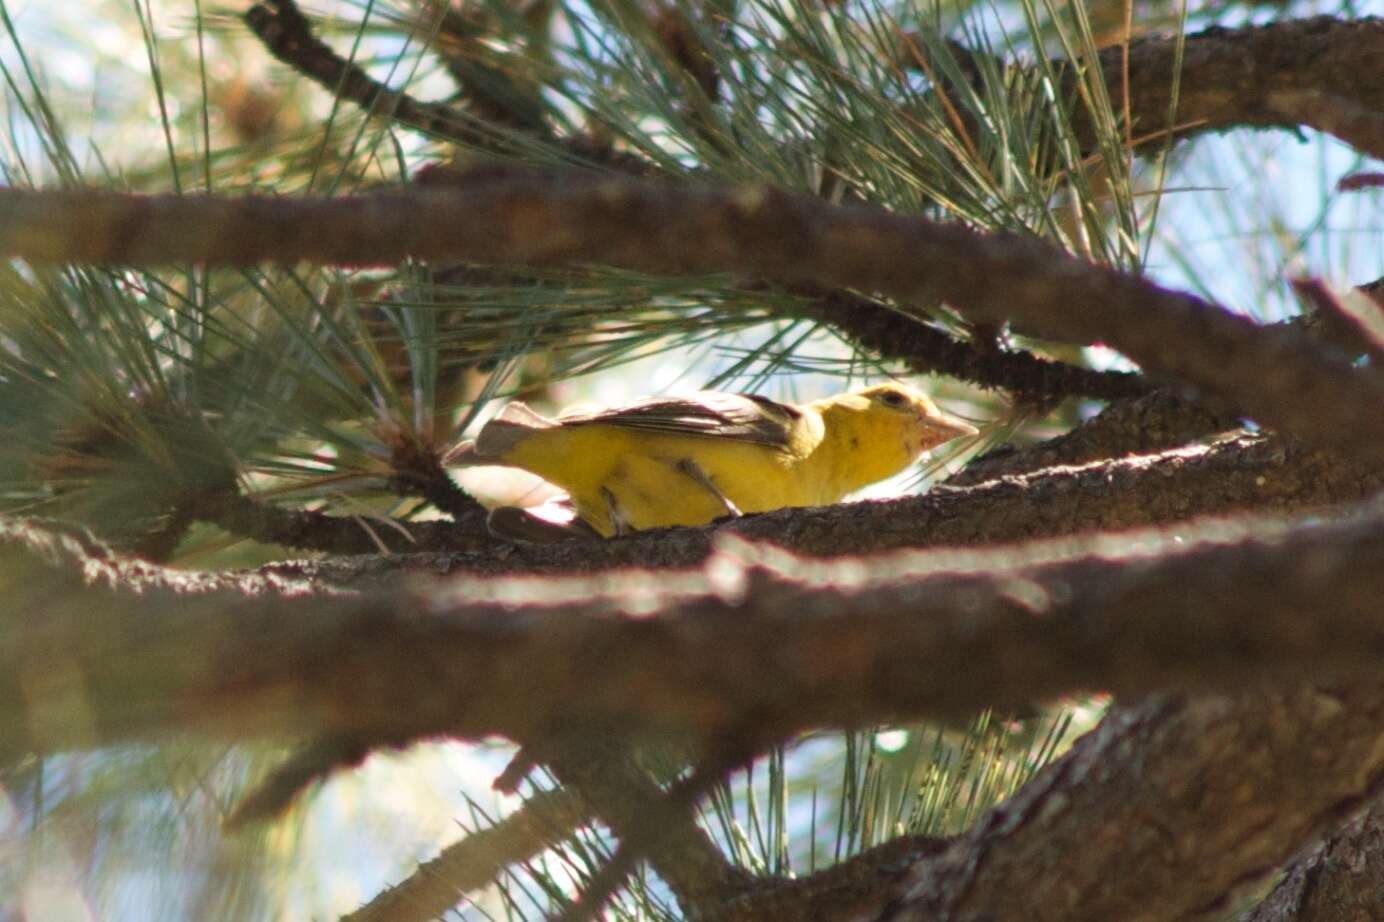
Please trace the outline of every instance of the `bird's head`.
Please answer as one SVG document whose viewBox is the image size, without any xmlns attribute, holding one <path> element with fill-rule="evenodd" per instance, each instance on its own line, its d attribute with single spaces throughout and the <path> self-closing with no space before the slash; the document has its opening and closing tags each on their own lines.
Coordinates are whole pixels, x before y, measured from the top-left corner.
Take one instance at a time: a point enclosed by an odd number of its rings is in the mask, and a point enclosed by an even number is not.
<svg viewBox="0 0 1384 922">
<path fill-rule="evenodd" d="M 896 382 L 889 382 L 857 391 L 854 395 L 864 399 L 858 411 L 865 417 L 862 421 L 879 433 L 881 439 L 890 433 L 902 441 L 913 458 L 930 449 L 956 438 L 976 436 L 979 432 L 976 427 L 939 409 L 928 396 L 906 385 Z"/>
<path fill-rule="evenodd" d="M 927 451 L 953 439 L 978 435 L 976 427 L 941 410 L 928 396 L 902 383 L 890 382 L 823 399 L 815 405 L 820 409 L 835 454 L 848 461 L 840 475 L 852 490 L 898 473 Z"/>
</svg>

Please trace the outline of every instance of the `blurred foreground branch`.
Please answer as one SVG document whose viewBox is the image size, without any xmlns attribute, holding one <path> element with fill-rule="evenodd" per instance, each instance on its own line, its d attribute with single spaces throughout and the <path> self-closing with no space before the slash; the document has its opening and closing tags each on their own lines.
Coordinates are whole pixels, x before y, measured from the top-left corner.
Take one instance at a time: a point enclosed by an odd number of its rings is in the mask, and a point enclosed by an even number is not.
<svg viewBox="0 0 1384 922">
<path fill-rule="evenodd" d="M 5 568 L 31 573 L 37 543 L 60 564 L 41 579 L 16 577 L 0 658 L 0 736 L 11 749 L 45 751 L 139 739 L 176 730 L 231 737 L 340 735 L 398 743 L 435 734 L 539 740 L 570 726 L 684 733 L 707 740 L 731 727 L 767 741 L 820 725 L 845 727 L 1022 705 L 1078 690 L 1103 689 L 1127 695 L 1168 688 L 1233 688 L 1268 680 L 1373 673 L 1384 641 L 1383 515 L 1376 512 L 1337 524 L 1282 529 L 1215 523 L 1168 532 L 1099 536 L 980 552 L 928 552 L 810 561 L 728 539 L 698 571 L 616 571 L 582 579 L 456 580 L 351 596 L 310 594 L 305 585 L 248 576 L 254 595 L 198 577 L 99 557 L 23 521 L 4 521 Z M 142 588 L 142 594 L 91 584 L 93 580 Z"/>
</svg>

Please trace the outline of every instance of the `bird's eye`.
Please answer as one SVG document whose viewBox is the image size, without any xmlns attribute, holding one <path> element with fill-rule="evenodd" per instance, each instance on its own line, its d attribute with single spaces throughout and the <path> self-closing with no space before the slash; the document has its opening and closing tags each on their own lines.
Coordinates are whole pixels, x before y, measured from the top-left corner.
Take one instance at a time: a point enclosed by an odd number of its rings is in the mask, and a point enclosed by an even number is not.
<svg viewBox="0 0 1384 922">
<path fill-rule="evenodd" d="M 880 400 L 888 406 L 897 407 L 903 406 L 905 402 L 905 398 L 900 392 L 891 390 L 883 392 L 880 396 Z"/>
</svg>

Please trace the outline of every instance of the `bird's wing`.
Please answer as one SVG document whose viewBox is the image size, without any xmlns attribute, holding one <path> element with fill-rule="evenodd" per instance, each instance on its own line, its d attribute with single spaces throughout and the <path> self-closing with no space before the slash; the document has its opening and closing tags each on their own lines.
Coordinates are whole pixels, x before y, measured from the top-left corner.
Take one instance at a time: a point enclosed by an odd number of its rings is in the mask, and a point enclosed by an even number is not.
<svg viewBox="0 0 1384 922">
<path fill-rule="evenodd" d="M 451 466 L 473 466 L 495 463 L 503 458 L 513 448 L 534 432 L 559 426 L 558 422 L 542 416 L 521 402 L 515 401 L 503 407 L 499 413 L 483 427 L 475 440 L 462 443 L 449 451 L 444 458 L 444 464 Z"/>
<path fill-rule="evenodd" d="M 607 425 L 643 431 L 690 436 L 707 436 L 752 442 L 780 448 L 789 446 L 792 426 L 803 414 L 798 408 L 756 395 L 702 392 L 688 397 L 652 397 L 624 406 L 591 412 L 581 411 L 563 413 L 557 420 L 562 426 Z"/>
</svg>

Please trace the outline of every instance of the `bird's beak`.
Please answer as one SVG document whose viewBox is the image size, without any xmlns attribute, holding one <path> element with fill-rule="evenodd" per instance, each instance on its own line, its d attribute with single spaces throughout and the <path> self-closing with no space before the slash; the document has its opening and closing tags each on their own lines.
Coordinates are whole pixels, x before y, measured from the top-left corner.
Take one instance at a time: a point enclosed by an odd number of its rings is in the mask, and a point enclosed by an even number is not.
<svg viewBox="0 0 1384 922">
<path fill-rule="evenodd" d="M 979 434 L 979 430 L 974 426 L 953 416 L 942 414 L 925 416 L 924 423 L 929 429 L 939 435 L 945 441 L 961 437 L 973 437 Z"/>
</svg>

